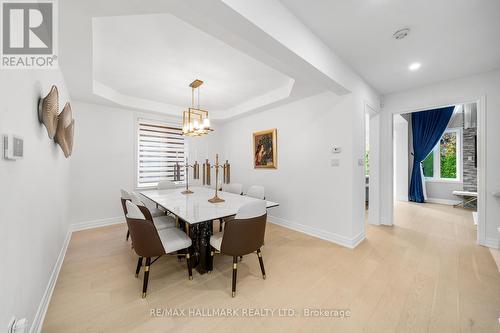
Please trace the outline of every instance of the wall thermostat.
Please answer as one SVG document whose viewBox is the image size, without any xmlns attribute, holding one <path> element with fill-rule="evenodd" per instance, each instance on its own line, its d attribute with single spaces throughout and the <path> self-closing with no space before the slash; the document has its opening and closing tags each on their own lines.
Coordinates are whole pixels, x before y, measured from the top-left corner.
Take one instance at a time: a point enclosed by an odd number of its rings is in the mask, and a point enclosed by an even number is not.
<svg viewBox="0 0 500 333">
<path fill-rule="evenodd" d="M 343 148 L 339 147 L 334 146 L 332 149 L 332 153 L 336 154 L 337 153 L 341 153 L 342 149 Z"/>
<path fill-rule="evenodd" d="M 17 160 L 23 158 L 24 154 L 24 139 L 16 135 L 4 135 L 3 139 L 4 153 L 4 159 L 9 160 Z"/>
</svg>

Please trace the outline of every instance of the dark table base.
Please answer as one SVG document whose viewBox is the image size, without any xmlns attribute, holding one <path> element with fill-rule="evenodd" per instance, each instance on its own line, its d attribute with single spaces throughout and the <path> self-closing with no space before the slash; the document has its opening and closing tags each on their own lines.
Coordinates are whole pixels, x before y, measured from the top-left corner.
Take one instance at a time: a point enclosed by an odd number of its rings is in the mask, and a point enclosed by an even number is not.
<svg viewBox="0 0 500 333">
<path fill-rule="evenodd" d="M 191 225 L 186 229 L 186 223 L 182 220 L 181 225 L 184 229 L 184 230 L 188 230 L 188 235 L 192 240 L 193 244 L 190 249 L 192 264 L 200 274 L 204 274 L 209 271 L 213 271 L 213 264 L 211 254 L 210 238 L 213 233 L 213 221 L 207 221 Z"/>
</svg>

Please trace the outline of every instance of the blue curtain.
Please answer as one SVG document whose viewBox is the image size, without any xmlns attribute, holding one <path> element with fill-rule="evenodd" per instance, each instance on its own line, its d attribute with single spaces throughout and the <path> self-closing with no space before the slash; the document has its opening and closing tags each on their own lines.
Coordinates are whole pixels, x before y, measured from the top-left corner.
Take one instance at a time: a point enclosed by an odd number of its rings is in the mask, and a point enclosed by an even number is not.
<svg viewBox="0 0 500 333">
<path fill-rule="evenodd" d="M 413 148 L 414 152 L 414 158 L 413 167 L 409 191 L 409 200 L 415 202 L 424 203 L 424 197 L 422 185 L 421 168 L 420 164 L 427 156 L 431 152 L 442 136 L 454 111 L 454 106 L 419 112 L 412 113 Z"/>
</svg>

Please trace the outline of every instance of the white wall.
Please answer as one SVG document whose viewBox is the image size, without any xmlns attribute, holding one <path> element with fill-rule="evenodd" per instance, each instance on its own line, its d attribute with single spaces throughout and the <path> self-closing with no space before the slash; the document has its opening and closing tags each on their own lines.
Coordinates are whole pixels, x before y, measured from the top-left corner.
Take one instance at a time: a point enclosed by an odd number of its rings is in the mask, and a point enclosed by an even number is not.
<svg viewBox="0 0 500 333">
<path fill-rule="evenodd" d="M 458 190 L 463 190 L 462 172 L 463 168 L 463 162 L 460 154 L 458 162 L 460 174 L 460 181 L 452 181 L 432 180 L 426 179 L 425 181 L 427 197 L 426 201 L 431 202 L 452 205 L 459 203 L 462 201 L 459 197 L 453 195 L 452 192 Z M 463 115 L 460 113 L 453 115 L 449 122 L 447 127 L 448 129 L 457 128 L 463 128 Z M 463 146 L 463 136 L 460 139 L 460 145 Z M 435 163 L 437 162 L 435 159 Z"/>
<path fill-rule="evenodd" d="M 461 199 L 458 197 L 453 195 L 452 192 L 456 190 L 463 190 L 463 181 L 456 182 L 438 181 L 426 180 L 425 182 L 427 194 L 427 202 L 431 202 L 445 204 L 455 204 L 461 202 Z"/>
<path fill-rule="evenodd" d="M 149 119 L 156 119 L 177 124 L 180 119 L 155 114 L 110 107 L 76 101 L 73 106 L 75 121 L 78 125 L 75 131 L 75 139 L 76 143 L 71 161 L 71 181 L 70 220 L 72 224 L 77 223 L 85 224 L 103 220 L 116 221 L 123 220 L 123 213 L 120 201 L 120 188 L 135 190 L 136 140 L 136 118 L 141 117 Z"/>
<path fill-rule="evenodd" d="M 311 234 L 328 239 L 346 246 L 352 246 L 364 236 L 364 165 L 358 165 L 358 159 L 364 160 L 364 102 L 359 93 L 341 97 L 328 93 L 322 93 L 290 104 L 225 123 L 222 128 L 222 140 L 224 144 L 222 157 L 232 163 L 232 181 L 245 184 L 244 191 L 252 184 L 265 186 L 267 199 L 280 202 L 279 208 L 273 208 L 270 212 L 275 221 Z M 252 132 L 277 128 L 278 134 L 278 169 L 253 169 Z M 331 154 L 332 146 L 339 146 L 343 148 L 341 154 Z M 332 167 L 330 161 L 335 158 L 340 160 L 340 167 Z"/>
<path fill-rule="evenodd" d="M 408 121 L 399 115 L 395 115 L 393 120 L 394 122 L 393 126 L 394 130 L 393 144 L 394 154 L 394 192 L 395 200 L 404 201 L 408 201 Z"/>
<path fill-rule="evenodd" d="M 222 133 L 223 123 L 214 123 L 212 120 L 211 127 L 214 131 L 206 135 L 199 137 L 187 137 L 186 143 L 187 142 L 189 162 L 192 165 L 196 159 L 201 165 L 208 158 L 211 164 L 214 164 L 216 154 L 220 155 L 219 161 L 221 164 L 226 160 L 222 161 L 222 143 L 223 145 L 222 137 Z M 193 174 L 191 169 L 189 174 L 191 180 L 193 175 Z M 200 168 L 200 178 L 202 172 Z M 212 179 L 215 181 L 215 178 Z"/>
<path fill-rule="evenodd" d="M 364 160 L 364 127 L 365 101 L 374 99 L 370 90 L 359 88 L 356 93 L 340 97 L 330 93 L 324 93 L 273 109 L 222 123 L 214 124 L 215 131 L 204 137 L 188 138 L 189 156 L 191 163 L 196 157 L 201 163 L 207 156 L 214 163 L 215 154 L 219 153 L 221 163 L 227 158 L 232 165 L 232 181 L 245 184 L 245 189 L 252 184 L 265 185 L 267 198 L 280 202 L 280 207 L 270 211 L 275 220 L 303 231 L 352 247 L 364 237 L 364 166 L 357 163 Z M 70 217 L 71 223 L 86 223 L 105 220 L 113 221 L 121 219 L 122 213 L 119 198 L 120 187 L 132 189 L 134 185 L 135 145 L 135 119 L 139 113 L 133 111 L 79 102 L 75 102 L 75 117 L 80 126 L 75 138 L 79 145 L 75 148 L 71 163 L 71 185 Z M 253 169 L 252 132 L 275 127 L 278 129 L 278 170 Z M 342 154 L 332 154 L 331 150 L 334 145 L 342 147 Z M 330 167 L 332 158 L 340 158 L 340 167 Z M 378 105 L 378 99 L 371 104 Z"/>
<path fill-rule="evenodd" d="M 0 135 L 9 134 L 16 134 L 24 137 L 24 159 L 16 161 L 7 161 L 0 158 L 0 222 L 2 229 L 0 236 L 0 251 L 2 255 L 2 265 L 0 289 L 0 329 L 4 331 L 13 314 L 18 318 L 27 318 L 31 327 L 34 320 L 68 231 L 68 197 L 70 160 L 65 159 L 60 147 L 49 139 L 45 127 L 39 123 L 37 113 L 38 98 L 47 94 L 53 84 L 59 88 L 60 110 L 69 97 L 61 73 L 57 70 L 0 70 Z M 80 128 L 77 121 L 76 132 Z"/>
<path fill-rule="evenodd" d="M 365 103 L 370 103 L 378 113 L 379 96 L 349 67 L 278 1 L 263 1 L 255 2 L 224 0 L 226 12 L 229 7 L 246 19 L 244 24 L 239 24 L 239 19 L 226 21 L 233 25 L 230 38 L 235 47 L 254 49 L 237 45 L 249 43 L 259 46 L 258 51 L 253 51 L 258 57 L 272 59 L 271 63 L 282 68 L 288 67 L 301 80 L 312 78 L 313 84 L 344 95 L 341 99 L 331 95 L 316 96 L 260 113 L 233 120 L 222 124 L 220 130 L 204 138 L 190 139 L 190 158 L 194 160 L 194 149 L 200 155 L 208 149 L 213 162 L 213 153 L 224 150 L 220 159 L 229 158 L 233 166 L 233 180 L 238 181 L 237 174 L 241 172 L 240 179 L 243 183 L 258 182 L 266 186 L 270 195 L 283 200 L 282 207 L 277 210 L 282 217 L 303 223 L 306 230 L 320 234 L 326 232 L 329 237 L 349 246 L 364 236 L 364 195 L 365 183 L 363 166 L 357 164 L 364 159 L 364 113 Z M 129 134 L 125 134 L 121 143 L 117 139 L 130 120 L 120 119 L 114 124 L 115 116 L 103 115 L 102 120 L 109 125 L 95 125 L 96 129 L 111 128 L 104 134 L 90 128 L 80 136 L 80 140 L 90 140 L 80 152 L 75 152 L 75 161 L 72 165 L 72 193 L 76 193 L 71 205 L 71 221 L 82 222 L 94 219 L 113 218 L 121 213 L 115 193 L 121 187 L 132 184 L 133 179 L 127 176 L 130 172 L 124 164 L 132 161 L 126 152 L 131 141 Z M 285 141 L 280 141 L 279 155 L 287 151 L 289 156 L 281 157 L 278 171 L 262 170 L 257 173 L 252 169 L 251 156 L 251 130 L 274 127 L 284 132 Z M 103 170 L 96 160 L 90 166 L 88 160 L 98 156 L 93 150 L 97 143 L 106 140 L 117 141 L 115 159 Z M 338 157 L 330 155 L 332 144 L 342 146 L 344 150 L 340 157 L 342 165 L 338 168 L 330 168 L 330 159 Z M 282 196 L 284 184 L 289 186 L 289 180 L 295 177 L 298 187 L 305 191 Z M 83 181 L 85 176 L 100 171 L 114 179 L 103 182 L 105 178 Z M 312 215 L 306 218 L 296 205 L 305 199 L 311 202 L 308 207 Z M 374 211 L 379 212 L 378 195 L 371 195 Z M 211 17 L 218 17 L 214 11 L 221 7 L 206 5 Z M 101 113 L 89 111 L 94 115 L 78 115 L 98 119 Z M 221 28 L 212 28 L 213 33 L 223 35 Z M 378 172 L 378 164 L 372 162 L 372 172 Z M 370 193 L 379 191 L 378 186 L 370 186 Z M 115 147 L 113 143 L 104 145 L 103 150 Z M 306 177 L 300 177 L 300 171 L 307 172 Z M 259 28 L 254 30 L 246 20 Z M 375 130 L 369 136 L 379 137 Z M 260 118 L 259 124 L 248 125 Z M 240 36 L 245 43 L 237 43 Z M 282 165 L 288 159 L 294 162 Z M 375 162 L 379 156 L 374 156 L 371 160 Z M 374 121 L 378 123 L 378 118 L 373 116 Z M 303 156 L 311 158 L 307 162 Z M 295 110 L 291 115 L 288 110 Z M 278 118 L 272 115 L 281 114 Z"/>
<path fill-rule="evenodd" d="M 479 240 L 481 244 L 499 248 L 499 235 L 497 229 L 500 225 L 500 200 L 492 196 L 492 192 L 500 191 L 500 156 L 496 143 L 500 141 L 500 80 L 500 70 L 432 85 L 399 93 L 383 96 L 384 107 L 381 113 L 381 196 L 382 200 L 381 207 L 381 220 L 386 224 L 392 224 L 392 143 L 392 114 L 425 109 L 431 107 L 442 106 L 465 102 L 475 101 L 481 99 L 484 105 L 479 105 L 485 112 L 485 166 L 478 165 L 478 173 L 484 172 L 485 176 L 483 180 L 485 197 L 480 200 L 479 205 L 485 204 L 485 216 L 480 216 L 485 225 L 479 227 Z M 480 134 L 477 140 L 481 140 Z"/>
</svg>

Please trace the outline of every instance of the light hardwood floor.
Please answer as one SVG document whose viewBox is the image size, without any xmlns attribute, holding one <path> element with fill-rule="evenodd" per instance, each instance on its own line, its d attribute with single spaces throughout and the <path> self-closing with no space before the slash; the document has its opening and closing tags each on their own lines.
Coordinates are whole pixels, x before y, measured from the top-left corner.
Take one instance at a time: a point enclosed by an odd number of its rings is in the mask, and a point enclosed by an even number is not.
<svg viewBox="0 0 500 333">
<path fill-rule="evenodd" d="M 246 256 L 238 267 L 237 298 L 231 298 L 231 257 L 216 256 L 214 273 L 202 276 L 195 272 L 193 281 L 188 280 L 185 262 L 172 257 L 159 259 L 151 268 L 148 297 L 141 300 L 142 272 L 137 280 L 134 276 L 136 256 L 125 239 L 125 224 L 74 233 L 45 319 L 43 332 L 239 332 L 437 332 L 500 332 L 500 274 L 488 249 L 475 244 L 475 232 L 470 211 L 434 204 L 397 203 L 394 227 L 366 226 L 367 238 L 354 251 L 269 223 L 263 255 L 268 279 L 262 280 L 256 255 Z M 294 317 L 151 317 L 151 308 L 207 309 L 292 308 L 299 314 Z M 301 315 L 304 308 L 350 309 L 350 318 L 307 318 Z"/>
</svg>

